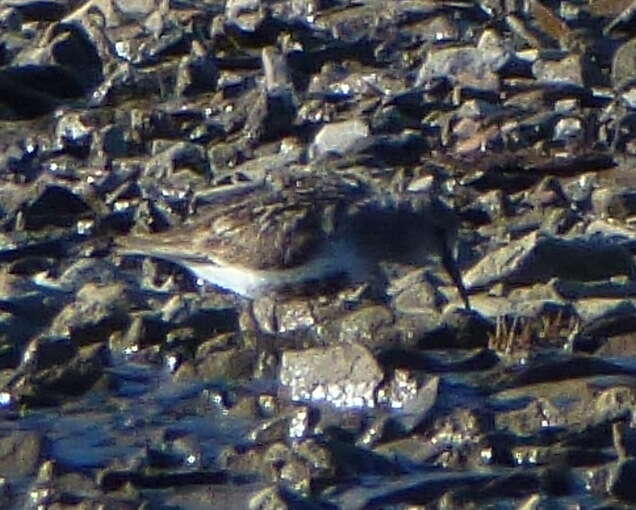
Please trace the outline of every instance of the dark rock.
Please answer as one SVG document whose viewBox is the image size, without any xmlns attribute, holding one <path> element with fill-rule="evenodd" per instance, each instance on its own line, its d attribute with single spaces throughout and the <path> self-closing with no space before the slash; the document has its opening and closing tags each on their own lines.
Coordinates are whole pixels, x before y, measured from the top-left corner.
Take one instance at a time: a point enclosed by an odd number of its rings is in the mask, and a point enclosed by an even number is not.
<svg viewBox="0 0 636 510">
<path fill-rule="evenodd" d="M 389 505 L 402 504 L 425 504 L 430 501 L 436 500 L 448 491 L 454 487 L 461 486 L 476 487 L 494 478 L 490 475 L 484 474 L 472 474 L 446 473 L 440 474 L 433 473 L 425 475 L 421 474 L 405 476 L 404 475 L 394 482 L 370 483 L 363 486 L 353 487 L 338 494 L 331 499 L 341 510 L 351 510 L 363 508 L 378 508 Z"/>
<path fill-rule="evenodd" d="M 77 353 L 77 347 L 67 338 L 37 338 L 30 343 L 26 348 L 22 356 L 21 368 L 36 371 L 44 370 L 56 365 L 62 365 L 72 359 Z"/>
<path fill-rule="evenodd" d="M 583 300 L 582 306 L 579 306 L 579 314 L 585 322 L 580 332 L 581 336 L 602 338 L 615 336 L 636 331 L 636 311 L 630 301 L 623 300 L 592 299 L 594 300 Z"/>
<path fill-rule="evenodd" d="M 419 435 L 411 434 L 406 437 L 384 441 L 372 450 L 376 453 L 382 455 L 395 462 L 401 464 L 421 465 L 422 463 L 431 462 L 447 449 L 447 444 L 433 444 Z"/>
<path fill-rule="evenodd" d="M 55 0 L 12 0 L 7 4 L 18 11 L 23 16 L 25 20 L 52 21 L 60 19 L 66 12 L 68 8 L 66 2 Z"/>
<path fill-rule="evenodd" d="M 230 0 L 225 7 L 225 15 L 229 23 L 236 25 L 241 30 L 247 32 L 254 32 L 263 21 L 265 15 L 263 11 L 263 7 L 260 0 Z"/>
<path fill-rule="evenodd" d="M 166 147 L 159 150 L 155 156 L 150 160 L 146 166 L 146 176 L 155 179 L 162 179 L 169 178 L 180 169 L 187 168 L 203 175 L 209 174 L 207 159 L 203 150 L 197 145 L 185 142 L 179 142 L 174 144 L 170 144 Z"/>
<path fill-rule="evenodd" d="M 272 92 L 265 92 L 259 95 L 257 100 L 247 120 L 246 125 L 250 138 L 259 141 L 269 141 L 278 139 L 286 135 L 290 132 L 296 116 L 296 107 L 293 95 L 289 90 L 276 91 Z"/>
<path fill-rule="evenodd" d="M 404 277 L 401 282 L 397 282 L 395 291 L 391 291 L 391 294 L 395 294 L 393 298 L 393 304 L 398 312 L 405 313 L 421 313 L 422 311 L 434 309 L 439 311 L 446 302 L 444 298 L 434 286 L 431 282 L 427 281 L 422 272 L 418 271 Z"/>
<path fill-rule="evenodd" d="M 630 190 L 606 188 L 601 188 L 593 192 L 591 199 L 596 213 L 603 217 L 609 217 L 623 220 L 632 215 L 636 209 L 636 193 Z"/>
<path fill-rule="evenodd" d="M 203 380 L 246 380 L 252 377 L 256 361 L 256 353 L 242 348 L 237 348 L 225 350 L 211 350 L 203 354 L 202 345 L 199 349 L 195 366 L 199 377 Z"/>
<path fill-rule="evenodd" d="M 337 334 L 340 341 L 350 343 L 359 343 L 371 348 L 378 347 L 384 347 L 386 343 L 391 343 L 397 340 L 395 330 L 392 326 L 394 321 L 393 313 L 387 308 L 379 305 L 363 307 L 347 315 L 341 319 L 337 325 Z"/>
<path fill-rule="evenodd" d="M 64 271 L 55 281 L 58 287 L 68 292 L 78 292 L 85 285 L 91 283 L 100 286 L 114 285 L 121 281 L 122 276 L 120 270 L 113 264 L 106 260 L 95 258 L 80 258 L 67 267 Z"/>
<path fill-rule="evenodd" d="M 61 150 L 65 150 L 72 154 L 76 154 L 79 156 L 85 156 L 89 150 L 92 139 L 92 128 L 85 121 L 78 112 L 70 112 L 65 115 L 61 116 L 56 127 L 56 143 Z"/>
<path fill-rule="evenodd" d="M 7 478 L 12 481 L 18 481 L 26 476 L 35 474 L 45 453 L 45 447 L 44 438 L 37 432 L 14 431 L 0 440 L 0 476 Z"/>
<path fill-rule="evenodd" d="M 18 118 L 29 118 L 49 112 L 64 101 L 73 98 L 81 97 L 88 89 L 96 85 L 102 78 L 101 62 L 98 57 L 95 47 L 88 36 L 81 28 L 71 25 L 58 25 L 56 30 L 50 30 L 38 51 L 26 51 L 21 53 L 11 66 L 0 71 L 0 90 L 5 92 L 2 96 L 6 105 L 10 107 Z"/>
<path fill-rule="evenodd" d="M 541 382 L 561 380 L 578 377 L 596 375 L 609 375 L 626 374 L 630 373 L 629 369 L 624 368 L 618 365 L 598 359 L 581 356 L 569 358 L 550 360 L 542 363 L 538 363 L 514 377 L 514 384 L 536 384 Z"/>
<path fill-rule="evenodd" d="M 442 325 L 438 328 L 426 334 L 419 340 L 418 345 L 422 348 L 432 349 L 439 348 L 455 348 L 468 349 L 487 346 L 489 335 L 493 327 L 491 323 L 476 312 L 468 311 L 461 309 L 455 309 L 445 313 L 442 317 Z"/>
<path fill-rule="evenodd" d="M 39 176 L 42 170 L 42 166 L 39 157 L 40 148 L 39 143 L 34 141 L 26 134 L 23 136 L 8 137 L 2 141 L 0 159 L 0 163 L 6 170 L 9 175 L 14 174 L 16 183 L 31 182 Z M 19 201 L 20 195 L 25 196 L 25 191 L 23 188 L 16 194 L 17 189 L 12 189 L 12 201 Z M 9 196 L 2 199 L 5 203 Z M 0 87 L 2 86 L 0 78 Z"/>
<path fill-rule="evenodd" d="M 625 422 L 616 422 L 612 424 L 612 436 L 614 447 L 619 458 L 624 459 L 628 457 L 633 457 L 636 452 L 636 432 L 633 427 L 628 426 Z"/>
<path fill-rule="evenodd" d="M 81 348 L 76 356 L 63 365 L 58 365 L 36 372 L 28 372 L 13 381 L 10 389 L 13 400 L 22 404 L 35 406 L 56 404 L 63 396 L 79 396 L 92 388 L 104 375 L 104 370 L 109 362 L 109 355 L 103 344 Z"/>
<path fill-rule="evenodd" d="M 123 485 L 129 483 L 136 487 L 150 489 L 158 489 L 176 486 L 221 484 L 227 482 L 227 473 L 220 471 L 195 471 L 184 473 L 144 474 L 128 471 L 119 471 L 109 470 L 101 473 L 98 482 L 100 487 L 107 491 L 115 490 L 119 488 Z"/>
<path fill-rule="evenodd" d="M 31 230 L 36 230 L 51 225 L 56 226 L 67 227 L 73 225 L 77 219 L 90 211 L 89 207 L 82 198 L 71 192 L 66 187 L 51 185 L 46 187 L 33 203 L 25 209 L 24 214 L 25 228 Z"/>
<path fill-rule="evenodd" d="M 204 92 L 215 91 L 218 77 L 218 71 L 211 57 L 207 55 L 203 47 L 195 42 L 190 56 L 183 57 L 179 65 L 179 67 L 175 89 L 176 94 L 188 96 L 195 95 Z"/>
<path fill-rule="evenodd" d="M 112 284 L 101 286 L 91 283 L 87 283 L 78 291 L 76 302 L 66 307 L 55 319 L 49 331 L 49 336 L 70 337 L 72 341 L 78 345 L 92 343 L 104 342 L 112 332 L 123 328 L 127 323 L 126 310 L 132 305 L 127 295 L 127 288 L 120 284 Z"/>
<path fill-rule="evenodd" d="M 599 348 L 595 352 L 598 356 L 609 357 L 631 357 L 636 355 L 636 332 L 630 332 L 611 336 L 605 340 Z"/>
<path fill-rule="evenodd" d="M 621 500 L 631 502 L 636 501 L 636 493 L 632 481 L 636 475 L 636 459 L 626 459 L 619 462 L 609 489 L 613 496 Z"/>
<path fill-rule="evenodd" d="M 378 402 L 386 405 L 395 410 L 394 420 L 402 427 L 406 433 L 410 433 L 427 418 L 438 397 L 439 377 L 431 377 L 419 382 L 414 376 L 404 369 L 395 370 L 392 380 L 385 386 L 378 391 Z"/>
<path fill-rule="evenodd" d="M 236 309 L 222 297 L 214 296 L 200 298 L 196 296 L 186 294 L 181 296 L 175 296 L 166 302 L 162 309 L 161 321 L 169 325 L 169 329 L 180 328 L 192 328 L 196 337 L 205 339 L 220 333 L 237 331 L 238 314 Z M 201 355 L 205 353 L 202 347 Z"/>
</svg>

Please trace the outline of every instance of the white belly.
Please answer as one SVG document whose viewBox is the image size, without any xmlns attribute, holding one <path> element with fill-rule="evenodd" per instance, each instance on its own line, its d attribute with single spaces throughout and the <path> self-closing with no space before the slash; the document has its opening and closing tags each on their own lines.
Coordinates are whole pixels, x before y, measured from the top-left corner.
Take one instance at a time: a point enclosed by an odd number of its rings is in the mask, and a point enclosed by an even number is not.
<svg viewBox="0 0 636 510">
<path fill-rule="evenodd" d="M 188 262 L 180 264 L 190 270 L 198 278 L 219 287 L 249 298 L 255 298 L 269 291 L 300 284 L 307 281 L 318 280 L 340 273 L 352 274 L 358 272 L 362 265 L 354 251 L 342 243 L 338 243 L 331 246 L 329 250 L 302 265 L 287 269 L 265 270 L 254 269 L 234 264 L 230 264 L 219 261 L 215 263 Z M 175 263 L 180 261 L 172 259 Z"/>
</svg>

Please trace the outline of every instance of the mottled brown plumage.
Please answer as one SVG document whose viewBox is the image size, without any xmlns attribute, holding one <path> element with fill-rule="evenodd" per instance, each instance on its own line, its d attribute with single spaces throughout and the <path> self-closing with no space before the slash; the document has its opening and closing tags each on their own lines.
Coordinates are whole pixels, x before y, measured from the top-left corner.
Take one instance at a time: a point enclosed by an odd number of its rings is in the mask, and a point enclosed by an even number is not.
<svg viewBox="0 0 636 510">
<path fill-rule="evenodd" d="M 392 260 L 412 264 L 422 264 L 432 255 L 449 264 L 448 240 L 455 228 L 454 217 L 451 212 L 432 199 L 414 208 L 391 199 L 357 180 L 336 174 L 314 172 L 279 173 L 261 186 L 242 194 L 229 193 L 227 198 L 201 208 L 194 216 L 180 226 L 167 232 L 140 236 L 127 236 L 117 240 L 119 253 L 145 255 L 165 259 L 186 267 L 201 279 L 248 297 L 255 297 L 269 291 L 310 280 L 319 280 L 335 274 L 347 275 L 354 280 L 365 280 L 380 260 Z"/>
</svg>

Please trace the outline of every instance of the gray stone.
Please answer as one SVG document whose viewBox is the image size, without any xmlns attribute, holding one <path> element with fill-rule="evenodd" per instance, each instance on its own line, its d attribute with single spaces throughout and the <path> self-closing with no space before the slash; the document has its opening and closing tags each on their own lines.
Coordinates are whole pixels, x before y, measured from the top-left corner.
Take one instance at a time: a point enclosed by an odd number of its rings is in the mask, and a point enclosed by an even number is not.
<svg viewBox="0 0 636 510">
<path fill-rule="evenodd" d="M 312 155 L 316 158 L 331 153 L 339 155 L 344 155 L 355 146 L 359 142 L 368 138 L 370 134 L 367 124 L 361 120 L 355 119 L 353 120 L 330 123 L 321 128 L 315 138 L 312 146 L 310 149 Z"/>
<path fill-rule="evenodd" d="M 293 84 L 289 72 L 285 56 L 273 48 L 269 47 L 263 49 L 261 55 L 262 64 L 264 72 L 264 81 L 265 89 L 268 94 L 274 94 L 285 89 L 293 89 Z"/>
<path fill-rule="evenodd" d="M 546 281 L 555 276 L 566 279 L 591 280 L 599 279 L 621 274 L 631 276 L 634 270 L 632 256 L 626 248 L 609 239 L 595 236 L 567 239 L 544 235 L 535 232 L 493 251 L 464 274 L 464 282 L 467 288 L 482 288 L 501 281 L 513 284 L 528 284 L 541 281 Z"/>
<path fill-rule="evenodd" d="M 279 378 L 281 384 L 292 400 L 321 401 L 327 402 L 337 407 L 375 407 L 375 390 L 383 377 L 383 373 L 373 356 L 366 348 L 358 344 L 343 344 L 330 347 L 309 349 L 304 351 L 286 351 L 282 354 Z"/>
<path fill-rule="evenodd" d="M 539 59 L 534 63 L 532 69 L 537 81 L 543 84 L 560 87 L 568 86 L 579 87 L 583 87 L 585 84 L 583 80 L 583 70 L 580 57 L 576 55 L 568 55 L 558 60 Z"/>
<path fill-rule="evenodd" d="M 636 77 L 636 38 L 632 38 L 621 45 L 616 51 L 612 64 L 611 76 L 613 85 L 616 90 L 619 90 Z"/>
<path fill-rule="evenodd" d="M 499 77 L 496 72 L 502 68 L 510 57 L 499 35 L 493 30 L 486 30 L 480 38 L 476 47 L 451 47 L 442 49 L 432 48 L 429 52 L 426 60 L 420 69 L 416 83 L 420 86 L 435 78 L 445 78 L 455 85 L 480 90 L 495 91 L 499 90 Z"/>
</svg>

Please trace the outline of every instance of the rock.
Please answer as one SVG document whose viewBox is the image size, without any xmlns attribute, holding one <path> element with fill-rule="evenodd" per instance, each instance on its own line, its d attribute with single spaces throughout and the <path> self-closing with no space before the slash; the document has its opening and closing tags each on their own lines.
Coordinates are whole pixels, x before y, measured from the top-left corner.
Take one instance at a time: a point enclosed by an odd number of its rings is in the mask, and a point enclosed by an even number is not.
<svg viewBox="0 0 636 510">
<path fill-rule="evenodd" d="M 532 69 L 535 76 L 539 82 L 556 87 L 582 87 L 585 85 L 583 79 L 583 71 L 580 57 L 573 54 L 557 60 L 540 59 L 535 62 Z"/>
<path fill-rule="evenodd" d="M 25 228 L 32 230 L 36 230 L 41 229 L 46 226 L 67 226 L 74 225 L 78 219 L 89 212 L 90 208 L 82 198 L 73 193 L 65 187 L 59 186 L 51 185 L 45 187 L 37 198 L 25 209 L 24 214 Z"/>
<path fill-rule="evenodd" d="M 590 325 L 592 330 L 595 330 L 602 334 L 617 334 L 617 331 L 610 326 L 614 325 L 619 327 L 619 331 L 626 331 L 619 325 L 624 324 L 628 331 L 632 323 L 632 318 L 636 313 L 636 309 L 634 303 L 627 299 L 611 299 L 595 298 L 587 299 L 580 297 L 576 304 L 576 310 L 579 317 L 583 320 L 584 324 Z"/>
<path fill-rule="evenodd" d="M 110 362 L 109 354 L 102 343 L 81 348 L 74 357 L 64 364 L 54 366 L 38 371 L 28 371 L 14 380 L 10 386 L 12 400 L 23 405 L 37 406 L 42 405 L 46 406 L 57 402 L 66 396 L 76 396 L 81 395 L 89 390 L 103 377 L 105 368 Z"/>
<path fill-rule="evenodd" d="M 177 171 L 184 168 L 188 168 L 193 170 L 198 173 L 205 175 L 209 173 L 207 158 L 203 150 L 198 146 L 194 144 L 183 142 L 171 144 L 167 147 L 163 148 L 151 159 L 148 162 L 145 170 L 146 176 L 156 179 L 168 179 Z"/>
<path fill-rule="evenodd" d="M 609 489 L 613 496 L 621 500 L 631 502 L 636 501 L 636 492 L 634 489 L 632 481 L 634 476 L 636 476 L 636 459 L 624 459 L 626 460 L 619 461 L 612 481 Z"/>
<path fill-rule="evenodd" d="M 613 444 L 619 459 L 625 459 L 628 457 L 633 457 L 636 452 L 636 435 L 633 427 L 629 426 L 624 422 L 617 422 L 612 425 L 612 434 Z"/>
<path fill-rule="evenodd" d="M 369 351 L 360 344 L 344 344 L 331 347 L 309 349 L 304 351 L 286 351 L 282 354 L 279 379 L 285 391 L 292 400 L 325 401 L 337 407 L 375 407 L 375 390 L 383 377 L 382 371 Z"/>
<path fill-rule="evenodd" d="M 623 220 L 635 213 L 636 209 L 636 193 L 629 190 L 608 188 L 600 188 L 592 192 L 591 200 L 595 211 L 602 219 L 608 217 Z"/>
<path fill-rule="evenodd" d="M 583 137 L 583 126 L 581 120 L 575 117 L 566 117 L 559 120 L 554 127 L 554 134 L 553 138 L 555 141 L 568 142 L 574 141 Z"/>
<path fill-rule="evenodd" d="M 499 78 L 496 72 L 503 67 L 510 56 L 506 50 L 500 37 L 494 30 L 486 30 L 482 34 L 476 47 L 452 47 L 440 49 L 433 47 L 429 52 L 426 60 L 419 71 L 416 85 L 422 85 L 435 78 L 444 78 L 450 81 L 452 85 L 457 85 L 471 89 L 494 92 L 499 89 Z"/>
<path fill-rule="evenodd" d="M 612 64 L 611 73 L 612 82 L 615 89 L 618 90 L 622 89 L 625 85 L 635 78 L 634 67 L 636 63 L 636 38 L 632 38 L 621 45 L 615 52 Z"/>
<path fill-rule="evenodd" d="M 391 441 L 384 441 L 373 449 L 374 452 L 384 456 L 391 460 L 402 462 L 406 461 L 415 464 L 423 463 L 430 461 L 439 455 L 446 449 L 446 445 L 431 444 L 431 442 L 423 439 L 420 435 L 411 434 L 409 436 Z"/>
<path fill-rule="evenodd" d="M 77 154 L 83 156 L 87 154 L 90 149 L 90 145 L 92 141 L 92 133 L 93 129 L 87 119 L 83 119 L 79 113 L 71 111 L 59 118 L 55 131 L 56 137 L 56 142 L 59 148 L 67 151 L 73 154 Z"/>
<path fill-rule="evenodd" d="M 340 320 L 340 324 L 336 325 L 338 329 L 337 334 L 340 341 L 350 343 L 358 343 L 370 347 L 383 346 L 396 340 L 396 333 L 392 326 L 394 319 L 393 315 L 390 310 L 385 307 L 378 305 L 364 307 L 347 315 Z"/>
<path fill-rule="evenodd" d="M 276 308 L 276 321 L 279 333 L 284 333 L 298 330 L 309 329 L 317 323 L 311 305 L 304 300 L 299 300 L 279 304 Z"/>
<path fill-rule="evenodd" d="M 290 133 L 297 113 L 294 97 L 290 90 L 285 89 L 281 90 L 276 89 L 274 92 L 265 92 L 260 94 L 248 117 L 246 124 L 250 138 L 259 142 L 276 140 Z"/>
<path fill-rule="evenodd" d="M 356 119 L 350 121 L 336 122 L 325 125 L 317 134 L 310 150 L 314 158 L 331 153 L 338 155 L 344 155 L 360 142 L 368 138 L 370 134 L 367 124 L 360 120 Z"/>
<path fill-rule="evenodd" d="M 234 348 L 223 350 L 208 351 L 203 354 L 204 350 L 200 348 L 201 354 L 198 354 L 195 366 L 198 377 L 203 380 L 219 381 L 228 380 L 236 381 L 239 380 L 247 380 L 252 376 L 256 362 L 256 353 L 242 348 Z"/>
<path fill-rule="evenodd" d="M 443 314 L 441 325 L 436 329 L 424 335 L 418 342 L 418 346 L 421 348 L 433 349 L 438 348 L 454 348 L 467 349 L 478 347 L 485 347 L 488 343 L 489 335 L 492 330 L 492 324 L 477 312 L 454 308 Z"/>
<path fill-rule="evenodd" d="M 393 379 L 384 387 L 378 391 L 378 402 L 383 403 L 396 411 L 395 421 L 401 425 L 406 433 L 413 431 L 428 416 L 438 397 L 439 377 L 431 377 L 420 382 L 406 370 L 399 369 L 394 372 Z"/>
<path fill-rule="evenodd" d="M 32 475 L 36 472 L 41 462 L 41 458 L 44 454 L 45 446 L 44 438 L 38 433 L 34 431 L 14 431 L 0 440 L 0 476 L 4 477 L 14 482 L 17 482 L 27 476 Z"/>
<path fill-rule="evenodd" d="M 31 0 L 12 0 L 8 2 L 9 6 L 15 9 L 26 19 L 32 20 L 49 21 L 60 19 L 67 10 L 67 7 L 64 2 L 56 0 L 35 1 Z"/>
<path fill-rule="evenodd" d="M 420 313 L 424 310 L 440 310 L 445 303 L 445 300 L 430 282 L 426 281 L 415 281 L 400 292 L 394 297 L 394 305 L 397 311 L 404 313 Z M 420 279 L 421 275 L 414 277 Z"/>
<path fill-rule="evenodd" d="M 554 276 L 576 280 L 594 280 L 620 274 L 633 275 L 633 265 L 631 256 L 624 247 L 608 239 L 596 237 L 564 239 L 532 233 L 494 252 L 471 268 L 464 276 L 464 283 L 468 289 L 488 286 L 500 280 L 512 284 L 521 284 L 547 280 Z"/>
<path fill-rule="evenodd" d="M 254 32 L 258 26 L 263 21 L 264 17 L 260 0 L 229 0 L 225 6 L 225 14 L 229 22 L 233 24 L 242 31 L 249 32 Z"/>
<path fill-rule="evenodd" d="M 91 283 L 87 283 L 78 291 L 76 302 L 64 308 L 53 322 L 48 334 L 54 337 L 69 337 L 76 345 L 104 342 L 112 332 L 123 328 L 127 322 L 126 311 L 131 304 L 127 296 L 127 288 L 120 283 L 101 286 Z"/>
<path fill-rule="evenodd" d="M 606 339 L 600 347 L 594 353 L 600 356 L 611 358 L 615 358 L 632 357 L 636 355 L 636 332 L 628 332 L 621 334 L 613 335 Z"/>
<path fill-rule="evenodd" d="M 453 486 L 474 487 L 493 479 L 489 474 L 470 474 L 448 473 L 434 474 L 419 474 L 399 477 L 399 480 L 395 480 L 389 483 L 385 482 L 381 484 L 369 483 L 364 486 L 352 487 L 347 490 L 332 497 L 331 501 L 339 508 L 343 510 L 352 510 L 362 508 L 380 507 L 396 503 L 415 504 L 423 498 L 431 498 Z"/>
</svg>

